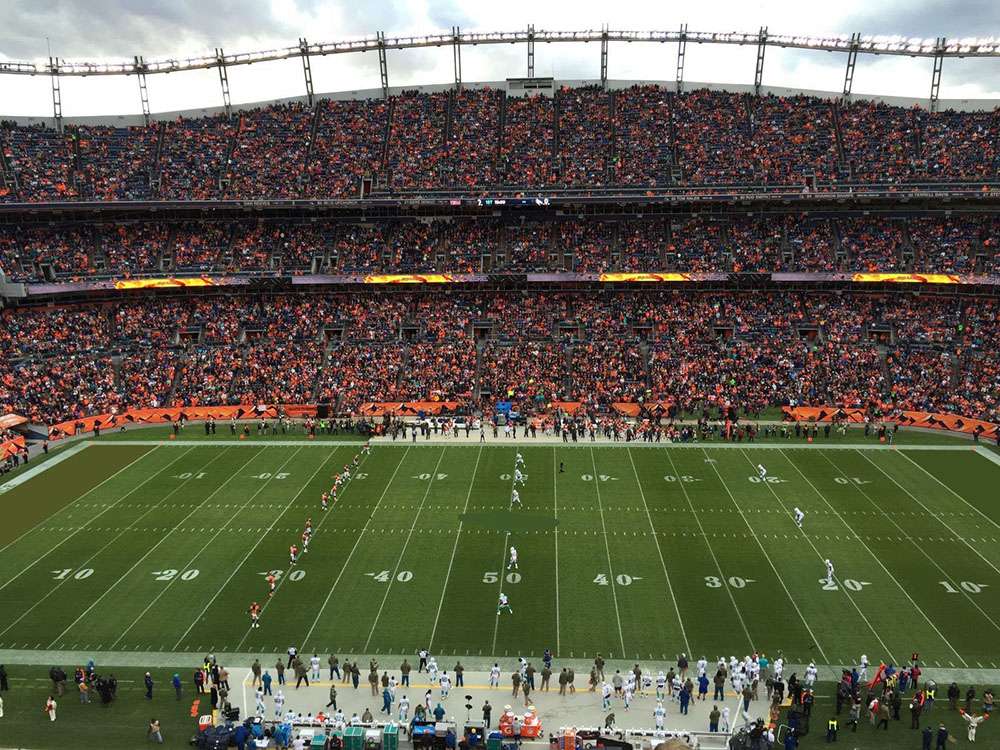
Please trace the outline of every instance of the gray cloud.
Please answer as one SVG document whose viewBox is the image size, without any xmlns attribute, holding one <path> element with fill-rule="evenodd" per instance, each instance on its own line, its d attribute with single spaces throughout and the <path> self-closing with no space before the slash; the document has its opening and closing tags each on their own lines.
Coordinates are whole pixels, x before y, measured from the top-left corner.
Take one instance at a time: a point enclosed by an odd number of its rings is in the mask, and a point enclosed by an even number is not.
<svg viewBox="0 0 1000 750">
<path fill-rule="evenodd" d="M 194 0 L 90 0 L 79 2 L 64 0 L 42 3 L 31 0 L 7 0 L 0 36 L 0 52 L 15 59 L 40 57 L 46 54 L 45 36 L 49 37 L 54 55 L 68 57 L 128 57 L 138 53 L 151 57 L 165 57 L 175 52 L 172 46 L 181 41 L 194 47 L 213 47 L 239 37 L 287 37 L 293 44 L 298 31 L 273 14 L 268 0 L 213 0 L 209 2 Z"/>
<path fill-rule="evenodd" d="M 1000 4 L 992 0 L 907 0 L 902 3 L 897 0 L 893 2 L 873 3 L 860 12 L 849 15 L 843 20 L 841 31 L 848 33 L 859 31 L 864 34 L 895 35 L 926 38 L 942 36 L 952 38 L 973 37 L 991 33 L 1000 27 Z"/>
</svg>

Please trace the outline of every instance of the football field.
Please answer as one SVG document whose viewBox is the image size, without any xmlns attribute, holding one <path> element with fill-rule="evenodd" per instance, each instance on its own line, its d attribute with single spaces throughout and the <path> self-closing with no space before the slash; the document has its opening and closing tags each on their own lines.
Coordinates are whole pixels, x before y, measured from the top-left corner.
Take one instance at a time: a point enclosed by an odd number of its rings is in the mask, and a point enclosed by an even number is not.
<svg viewBox="0 0 1000 750">
<path fill-rule="evenodd" d="M 517 443 L 375 445 L 327 513 L 321 512 L 319 496 L 359 449 L 359 444 L 312 441 L 98 441 L 0 494 L 5 521 L 0 536 L 0 650 L 281 654 L 292 644 L 308 654 L 413 654 L 421 648 L 475 662 L 552 650 L 561 658 L 672 660 L 681 652 L 698 657 L 782 651 L 790 663 L 855 664 L 860 654 L 901 664 L 916 650 L 929 666 L 997 668 L 994 643 L 1000 635 L 1000 466 L 972 444 L 886 447 L 814 444 L 666 446 Z M 308 516 L 316 529 L 308 551 L 291 567 L 287 549 L 298 540 Z M 520 507 L 510 505 L 516 452 L 526 462 Z M 246 610 L 254 599 L 264 606 L 260 627 L 252 630 Z M 276 594 L 267 598 L 267 571 L 279 576 Z M 508 596 L 513 612 L 496 613 L 501 591 Z M 801 530 L 792 519 L 795 506 L 806 512 Z M 826 582 L 825 559 L 835 564 L 834 579 Z M 509 568 L 511 546 L 518 551 L 518 569 Z"/>
</svg>

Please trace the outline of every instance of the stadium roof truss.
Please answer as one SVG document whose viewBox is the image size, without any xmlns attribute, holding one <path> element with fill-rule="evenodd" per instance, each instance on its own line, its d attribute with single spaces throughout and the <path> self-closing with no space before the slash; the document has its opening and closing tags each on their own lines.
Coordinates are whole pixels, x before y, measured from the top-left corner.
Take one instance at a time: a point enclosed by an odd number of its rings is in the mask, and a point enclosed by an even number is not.
<svg viewBox="0 0 1000 750">
<path fill-rule="evenodd" d="M 599 42 L 601 51 L 601 81 L 606 84 L 609 42 L 678 44 L 677 86 L 682 91 L 684 59 L 687 43 L 755 46 L 757 50 L 754 86 L 759 92 L 762 82 L 764 54 L 768 46 L 783 48 L 845 53 L 847 59 L 843 96 L 850 96 L 857 54 L 925 57 L 934 59 L 930 97 L 932 111 L 936 107 L 944 58 L 1000 57 L 1000 38 L 967 38 L 958 40 L 913 38 L 894 36 L 835 35 L 821 37 L 773 34 L 763 27 L 757 32 L 691 32 L 684 23 L 677 31 L 588 30 L 578 31 L 537 31 L 532 24 L 522 31 L 484 32 L 465 32 L 454 26 L 450 32 L 420 36 L 387 36 L 381 31 L 372 36 L 333 42 L 309 42 L 303 38 L 297 45 L 276 49 L 224 54 L 220 48 L 210 55 L 155 60 L 137 56 L 131 61 L 73 61 L 51 56 L 47 62 L 0 60 L 0 75 L 49 75 L 53 82 L 53 114 L 60 128 L 62 118 L 58 81 L 60 77 L 134 75 L 138 77 L 144 115 L 148 118 L 149 106 L 146 77 L 150 75 L 218 68 L 224 105 L 227 111 L 231 109 L 226 71 L 228 67 L 298 58 L 302 59 L 307 99 L 313 99 L 310 57 L 350 53 L 377 52 L 379 56 L 382 89 L 387 95 L 389 84 L 385 51 L 452 46 L 456 87 L 461 87 L 461 47 L 467 45 L 524 44 L 527 50 L 527 78 L 534 76 L 534 49 L 536 43 Z"/>
</svg>

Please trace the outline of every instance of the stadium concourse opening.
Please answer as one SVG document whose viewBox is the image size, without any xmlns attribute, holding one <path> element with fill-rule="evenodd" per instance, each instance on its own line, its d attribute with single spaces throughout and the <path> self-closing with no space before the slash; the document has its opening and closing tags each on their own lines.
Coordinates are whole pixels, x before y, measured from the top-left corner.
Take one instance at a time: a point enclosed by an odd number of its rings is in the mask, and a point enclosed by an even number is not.
<svg viewBox="0 0 1000 750">
<path fill-rule="evenodd" d="M 0 74 L 83 75 L 140 75 L 144 118 L 64 119 L 57 101 L 52 125 L 12 118 L 0 124 L 0 556 L 0 745 L 132 748 L 145 739 L 212 748 L 242 741 L 330 748 L 546 743 L 564 750 L 661 745 L 668 737 L 691 749 L 811 746 L 849 732 L 853 748 L 889 748 L 992 732 L 993 686 L 1000 684 L 1000 515 L 995 506 L 1000 441 L 1000 122 L 993 102 L 950 105 L 937 97 L 943 58 L 996 55 L 993 44 L 821 40 L 759 33 L 703 39 L 697 31 L 631 40 L 752 44 L 759 49 L 754 87 L 719 87 L 672 83 L 609 81 L 607 45 L 633 32 L 578 32 L 602 47 L 600 83 L 534 78 L 533 45 L 560 32 L 470 35 L 457 28 L 444 38 L 376 38 L 351 44 L 380 54 L 382 90 L 320 97 L 312 92 L 310 58 L 348 48 L 299 42 L 308 97 L 241 108 L 228 100 L 227 67 L 289 57 L 289 50 L 177 62 L 218 71 L 227 98 L 219 112 L 151 114 L 144 80 L 166 63 L 6 63 Z M 854 58 L 875 50 L 933 58 L 936 80 L 927 103 L 849 95 Z M 767 45 L 845 52 L 849 65 L 844 94 L 769 90 L 761 82 Z M 456 86 L 390 89 L 385 50 L 439 43 L 455 53 Z M 472 41 L 529 45 L 529 76 L 484 85 L 460 80 L 461 46 Z"/>
</svg>

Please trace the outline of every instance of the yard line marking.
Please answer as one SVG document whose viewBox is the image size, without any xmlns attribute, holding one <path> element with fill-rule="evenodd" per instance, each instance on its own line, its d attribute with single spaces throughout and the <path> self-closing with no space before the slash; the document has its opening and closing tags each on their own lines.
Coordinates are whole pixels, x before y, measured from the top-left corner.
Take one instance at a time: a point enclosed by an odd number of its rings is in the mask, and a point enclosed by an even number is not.
<svg viewBox="0 0 1000 750">
<path fill-rule="evenodd" d="M 715 563 L 720 579 L 724 579 L 725 577 L 713 547 L 708 541 L 703 525 L 693 503 L 683 482 L 676 482 L 680 487 L 707 547 L 712 558 Z M 752 651 L 756 651 L 752 637 L 743 618 L 741 611 L 735 600 L 731 587 L 725 586 L 726 591 L 747 638 Z M 671 452 L 667 450 L 667 456 L 671 466 L 672 473 L 676 476 L 680 475 L 677 469 Z"/>
<path fill-rule="evenodd" d="M 0 632 L 0 637 L 4 634 L 63 586 L 71 578 L 68 576 L 60 581 L 40 598 L 34 602 Z M 112 545 L 131 528 L 131 525 L 125 529 L 120 531 L 105 544 L 81 563 L 78 567 L 84 567 Z M 159 504 L 158 502 L 149 508 L 132 523 L 136 523 L 157 508 Z M 25 568 L 3 585 L 0 589 L 21 576 L 29 568 Z M 138 485 L 135 489 L 142 486 L 153 478 L 155 474 Z M 176 459 L 165 467 L 161 472 L 176 463 Z M 29 566 L 31 567 L 45 556 L 45 554 Z M 184 455 L 191 451 L 189 449 Z M 177 459 L 184 458 L 183 455 Z M 57 549 L 60 545 L 55 545 Z"/>
<path fill-rule="evenodd" d="M 329 455 L 317 468 L 309 478 L 288 502 L 265 531 L 250 548 L 234 569 L 173 646 L 172 650 L 176 650 L 179 645 L 204 615 L 218 596 L 226 587 L 268 534 L 313 480 L 320 470 L 329 460 Z M 234 518 L 273 481 L 279 472 L 301 452 L 300 447 L 282 463 L 269 479 L 265 480 L 242 507 L 236 510 L 230 520 Z M 228 521 L 204 546 L 209 547 L 211 543 L 228 525 Z M 185 567 L 190 567 L 200 554 L 200 550 Z M 177 579 L 175 578 L 168 583 L 168 587 Z"/>
<path fill-rule="evenodd" d="M 878 511 L 884 517 L 903 534 L 906 539 L 912 543 L 914 539 L 904 529 L 869 496 L 862 486 L 853 485 Z M 981 608 L 961 586 L 954 586 L 996 629 L 1000 630 L 1000 626 Z M 922 545 L 912 545 L 918 549 L 923 556 L 949 581 L 954 580 L 938 563 L 935 559 L 924 550 Z M 841 476 L 845 476 L 844 472 L 827 456 L 823 452 L 819 453 L 839 472 Z"/>
<path fill-rule="evenodd" d="M 340 447 L 338 445 L 320 465 L 320 466 L 307 481 L 306 486 L 312 483 L 319 472 L 336 454 Z M 289 565 L 283 572 L 276 584 L 274 592 L 275 597 L 278 591 L 289 578 L 285 573 L 290 573 L 293 567 Z M 322 513 L 313 534 L 318 534 L 326 519 L 333 515 L 332 508 Z M 252 623 L 234 649 L 238 652 L 252 630 Z M 336 502 L 337 506 L 341 503 L 344 496 L 354 481 L 352 476 L 345 485 L 341 494 L 341 499 Z M 261 617 L 270 603 L 274 600 L 274 596 L 268 596 L 261 607 L 260 613 Z M 368 458 L 367 454 L 359 463 L 358 470 Z M 293 499 L 293 503 L 301 494 L 305 488 L 304 486 Z M 279 520 L 290 507 L 290 505 L 278 515 Z M 274 531 L 274 529 L 261 529 L 259 533 Z M 289 533 L 296 532 L 295 528 L 285 530 Z"/>
<path fill-rule="evenodd" d="M 555 554 L 554 560 L 555 574 L 555 599 L 557 654 L 561 652 L 560 623 L 560 604 L 559 581 L 559 573 L 558 562 L 559 558 L 558 547 L 558 507 L 557 478 L 557 452 L 555 446 L 553 446 L 553 486 L 554 516 L 556 523 L 553 532 L 554 536 Z"/>
<path fill-rule="evenodd" d="M 111 645 L 111 649 L 121 641 L 124 636 L 168 589 L 177 578 L 175 578 L 168 583 L 156 596 L 150 603 L 130 624 Z M 215 490 L 206 498 L 206 502 L 217 494 L 244 470 L 253 460 L 264 451 L 259 450 L 234 472 Z M 190 563 L 183 567 L 188 568 Z"/>
<path fill-rule="evenodd" d="M 179 457 L 168 464 L 158 471 L 153 473 L 137 485 L 131 489 L 117 501 L 111 504 L 95 516 L 89 519 L 67 536 L 61 538 L 59 542 L 52 547 L 46 550 L 43 554 L 23 568 L 17 573 L 0 585 L 0 591 L 18 579 L 44 559 L 55 551 L 59 549 L 68 541 L 76 535 L 88 527 L 101 516 L 116 506 L 123 500 L 155 478 L 179 461 L 193 449 L 189 449 Z M 97 552 L 90 556 L 82 565 L 84 565 L 95 557 L 102 551 L 119 538 L 125 532 L 118 532 L 116 536 L 114 537 Z M 135 523 L 147 515 L 152 509 L 151 507 L 136 519 Z M 52 591 L 60 587 L 67 579 L 63 579 Z M 32 609 L 48 596 L 47 594 L 43 599 L 36 602 Z M 134 461 L 122 469 L 127 468 L 136 462 Z M 22 613 L 21 617 L 27 614 L 28 611 Z M 148 453 L 139 458 L 150 454 Z"/>
<path fill-rule="evenodd" d="M 813 632 L 809 624 L 802 614 L 795 600 L 791 595 L 783 579 L 778 572 L 771 558 L 755 533 L 752 526 L 735 499 L 734 495 L 722 476 L 716 464 L 710 464 L 718 477 L 730 499 L 744 521 L 775 575 L 785 593 L 813 641 L 819 650 L 825 662 L 827 658 L 821 644 Z"/>
<path fill-rule="evenodd" d="M 498 634 L 499 619 L 500 615 L 499 602 L 499 595 L 502 591 L 504 579 L 504 573 L 507 557 L 507 545 L 510 535 L 510 530 L 506 531 L 502 551 L 501 564 L 499 570 L 498 607 L 495 619 L 492 644 L 492 651 L 496 653 L 496 642 Z M 508 513 L 512 512 L 513 504 L 513 492 L 516 479 L 512 471 L 511 486 L 511 497 L 508 508 Z M 515 455 L 515 470 L 516 468 L 516 457 Z"/>
<path fill-rule="evenodd" d="M 630 449 L 626 446 L 626 451 L 633 469 L 643 506 L 653 534 L 654 541 L 666 580 L 668 589 L 683 637 L 688 654 L 692 653 L 683 622 L 662 551 L 659 543 L 656 539 L 656 531 L 638 472 Z"/>
<path fill-rule="evenodd" d="M 908 456 L 902 450 L 897 453 L 918 468 L 923 472 L 980 516 L 995 527 L 1000 529 L 1000 525 L 976 506 L 968 501 L 961 495 L 920 464 Z"/>
<path fill-rule="evenodd" d="M 879 642 L 887 655 L 892 658 L 893 663 L 901 663 L 893 654 L 857 603 L 847 590 L 846 586 L 841 584 L 839 588 L 861 617 Z M 763 482 L 767 487 L 775 499 L 781 506 L 787 517 L 792 518 L 792 514 L 788 510 L 784 502 L 777 493 L 772 484 L 768 482 Z M 800 526 L 799 530 L 821 561 L 826 560 L 810 538 Z M 743 450 L 744 456 L 753 470 L 754 465 L 748 454 Z M 786 456 L 785 460 L 791 463 Z M 808 483 L 813 486 L 811 482 Z"/>
<path fill-rule="evenodd" d="M 274 529 L 274 525 L 280 521 L 291 508 L 295 501 L 299 499 L 308 486 L 316 479 L 316 475 L 324 468 L 337 453 L 336 448 L 330 452 L 330 455 L 323 459 L 306 481 L 295 495 L 285 506 L 271 525 L 267 528 L 263 529 L 254 545 L 222 586 L 224 589 L 244 564 L 249 558 L 251 554 L 260 544 Z M 313 533 L 318 533 L 324 521 L 332 515 L 332 508 L 321 515 Z M 282 575 L 274 589 L 275 596 L 284 582 L 288 580 L 288 574 L 292 567 L 290 564 L 285 570 L 286 575 Z M 240 650 L 253 628 L 251 624 L 247 631 L 236 645 L 236 651 Z M 260 609 L 260 614 L 263 615 L 265 610 L 270 603 L 274 600 L 274 596 L 269 596 L 264 602 Z M 354 482 L 352 477 L 348 482 L 341 495 L 343 497 Z M 364 461 L 361 461 L 358 467 L 360 469 Z M 218 596 L 222 589 L 220 589 L 214 596 Z M 296 529 L 289 529 L 290 533 Z M 216 597 L 212 597 L 213 601 Z M 365 460 L 368 460 L 366 455 Z"/>
<path fill-rule="evenodd" d="M 436 614 L 427 650 L 432 653 L 432 648 L 447 589 L 463 526 L 463 521 L 460 517 L 460 521 L 449 563 Z M 463 510 L 463 515 L 468 512 L 469 503 L 475 482 L 482 451 L 481 445 L 478 451 L 473 473 Z"/>
<path fill-rule="evenodd" d="M 609 574 L 618 628 L 622 650 L 622 658 L 625 658 L 626 652 L 617 597 L 615 579 L 611 559 L 610 550 L 599 486 L 598 473 L 596 466 L 596 458 L 593 448 L 591 448 L 591 455 L 595 481 L 593 482 L 596 492 L 601 520 L 602 529 L 609 569 Z"/>
<path fill-rule="evenodd" d="M 427 498 L 431 490 L 447 448 L 445 446 L 441 453 L 429 480 L 422 501 L 418 507 L 390 578 L 387 584 L 385 593 L 376 614 L 372 627 L 363 647 L 363 651 L 367 652 L 371 639 L 375 632 L 382 611 L 390 593 L 393 581 L 398 573 L 410 540 L 413 534 Z"/>
<path fill-rule="evenodd" d="M 343 565 L 326 596 L 322 605 L 301 644 L 305 647 L 331 598 L 333 593 L 347 568 L 367 529 L 379 507 L 386 496 L 410 449 L 408 445 L 404 452 L 369 517 L 362 528 Z"/>
<path fill-rule="evenodd" d="M 924 509 L 925 513 L 932 517 L 982 560 L 1000 576 L 1000 569 L 994 563 L 984 556 L 963 537 L 950 526 L 941 518 L 941 514 L 937 513 L 927 506 L 881 467 L 870 459 L 859 452 L 862 457 L 871 464 L 882 474 L 914 501 Z"/>
<path fill-rule="evenodd" d="M 212 495 L 209 495 L 194 509 L 186 516 L 175 524 L 173 529 L 162 536 L 160 540 L 154 545 L 98 597 L 68 626 L 54 639 L 45 648 L 49 649 L 64 636 L 100 602 L 108 594 L 115 588 L 169 537 L 174 531 L 209 500 Z M 200 468 L 198 472 L 203 471 L 221 456 L 227 453 L 228 448 L 221 451 L 215 451 L 215 455 Z M 192 478 L 188 478 L 181 481 L 164 499 L 185 488 Z"/>
<path fill-rule="evenodd" d="M 0 554 L 29 534 L 61 514 L 114 478 L 121 474 L 143 459 L 153 454 L 159 446 L 157 446 L 150 450 L 145 452 L 103 480 L 51 515 L 41 520 L 34 526 L 0 548 Z M 102 514 L 98 514 L 87 522 L 93 521 Z M 127 494 L 115 502 L 119 502 L 127 497 Z M 90 442 L 84 445 L 92 445 Z M 45 466 L 52 462 L 46 462 Z"/>
<path fill-rule="evenodd" d="M 90 443 L 82 442 L 61 450 L 50 458 L 25 470 L 9 480 L 0 485 L 0 494 L 4 494 L 52 467 L 77 454 L 87 447 Z"/>
</svg>

